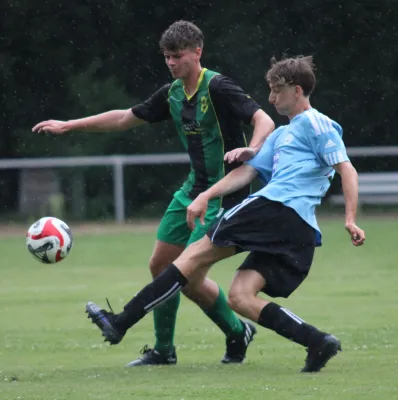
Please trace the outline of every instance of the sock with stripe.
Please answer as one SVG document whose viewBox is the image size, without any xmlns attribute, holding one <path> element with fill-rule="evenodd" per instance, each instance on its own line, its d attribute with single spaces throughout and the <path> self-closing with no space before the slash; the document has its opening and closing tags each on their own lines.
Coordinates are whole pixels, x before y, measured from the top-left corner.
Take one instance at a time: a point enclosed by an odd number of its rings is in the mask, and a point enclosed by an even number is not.
<svg viewBox="0 0 398 400">
<path fill-rule="evenodd" d="M 122 332 L 126 332 L 130 328 L 156 307 L 165 302 L 174 296 L 180 291 L 182 287 L 186 285 L 189 282 L 174 264 L 170 264 L 160 275 L 138 293 L 124 306 L 124 310 L 119 314 L 116 315 L 115 322 L 115 328 Z"/>
<path fill-rule="evenodd" d="M 261 312 L 258 320 L 258 324 L 273 331 L 282 336 L 306 347 L 316 345 L 321 342 L 325 335 L 325 333 L 320 331 L 315 327 L 306 323 L 300 318 L 287 309 L 282 307 L 275 303 L 271 302 L 264 307 Z"/>
</svg>

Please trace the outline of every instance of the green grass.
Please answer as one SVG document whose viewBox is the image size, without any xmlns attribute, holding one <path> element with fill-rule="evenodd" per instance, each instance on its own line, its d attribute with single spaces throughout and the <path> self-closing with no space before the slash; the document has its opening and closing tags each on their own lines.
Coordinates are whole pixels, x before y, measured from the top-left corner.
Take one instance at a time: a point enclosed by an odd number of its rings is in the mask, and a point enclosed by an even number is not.
<svg viewBox="0 0 398 400">
<path fill-rule="evenodd" d="M 105 296 L 109 297 L 116 311 L 150 279 L 147 264 L 153 246 L 154 234 L 125 234 L 77 236 L 70 257 L 58 265 L 51 266 L 41 265 L 30 256 L 24 246 L 24 237 L 0 240 L 1 268 L 0 297 L 0 400 L 177 399 L 232 399 L 285 399 L 373 399 L 398 399 L 398 316 L 397 223 L 393 220 L 368 219 L 361 222 L 368 235 L 364 248 L 353 248 L 340 220 L 326 220 L 322 222 L 325 245 L 317 251 L 311 275 L 291 298 L 279 301 L 307 321 L 335 334 L 341 339 L 344 351 L 320 373 L 306 375 L 299 373 L 305 358 L 304 349 L 260 327 L 256 339 L 249 348 L 247 362 L 239 366 L 225 366 L 218 363 L 224 351 L 224 337 L 195 305 L 184 299 L 181 304 L 176 335 L 179 363 L 174 367 L 124 369 L 124 364 L 134 359 L 144 344 L 153 345 L 152 315 L 148 316 L 130 331 L 120 345 L 112 347 L 102 342 L 99 332 L 85 317 L 84 306 L 89 299 L 105 306 Z M 211 274 L 226 291 L 241 257 L 239 256 L 216 265 Z"/>
</svg>

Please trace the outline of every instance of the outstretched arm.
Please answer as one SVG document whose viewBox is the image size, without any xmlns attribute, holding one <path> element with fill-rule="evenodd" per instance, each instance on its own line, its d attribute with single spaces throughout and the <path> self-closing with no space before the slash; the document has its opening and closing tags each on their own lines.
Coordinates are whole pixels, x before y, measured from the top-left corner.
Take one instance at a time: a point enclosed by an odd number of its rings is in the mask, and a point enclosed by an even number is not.
<svg viewBox="0 0 398 400">
<path fill-rule="evenodd" d="M 62 134 L 71 131 L 94 132 L 124 131 L 148 122 L 150 123 L 157 122 L 170 118 L 170 114 L 168 100 L 168 93 L 170 85 L 166 84 L 158 90 L 148 99 L 142 103 L 137 105 L 130 109 L 122 110 L 114 110 L 91 116 L 84 118 L 66 121 L 48 120 L 40 123 L 33 127 L 32 132 L 47 132 L 55 134 Z"/>
<path fill-rule="evenodd" d="M 62 134 L 70 131 L 93 132 L 123 131 L 142 124 L 146 122 L 135 116 L 131 109 L 125 110 L 114 110 L 84 118 L 66 121 L 50 120 L 41 122 L 33 127 L 32 132 L 47 132 L 55 134 Z"/>
</svg>

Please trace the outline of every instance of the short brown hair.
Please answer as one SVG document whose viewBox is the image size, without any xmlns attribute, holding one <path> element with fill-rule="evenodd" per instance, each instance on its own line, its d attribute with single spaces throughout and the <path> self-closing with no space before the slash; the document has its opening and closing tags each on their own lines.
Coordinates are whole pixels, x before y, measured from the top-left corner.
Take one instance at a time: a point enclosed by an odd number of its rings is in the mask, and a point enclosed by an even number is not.
<svg viewBox="0 0 398 400">
<path fill-rule="evenodd" d="M 161 51 L 177 51 L 182 50 L 188 48 L 203 48 L 203 43 L 204 37 L 202 31 L 194 24 L 188 21 L 180 20 L 181 21 L 174 22 L 168 29 L 164 31 L 162 35 L 159 43 Z"/>
<path fill-rule="evenodd" d="M 315 88 L 316 80 L 314 72 L 315 68 L 312 56 L 298 56 L 294 58 L 284 58 L 278 62 L 274 56 L 271 60 L 271 66 L 266 75 L 266 79 L 269 84 L 275 86 L 287 86 L 297 85 L 301 87 L 305 96 L 309 96 Z"/>
</svg>

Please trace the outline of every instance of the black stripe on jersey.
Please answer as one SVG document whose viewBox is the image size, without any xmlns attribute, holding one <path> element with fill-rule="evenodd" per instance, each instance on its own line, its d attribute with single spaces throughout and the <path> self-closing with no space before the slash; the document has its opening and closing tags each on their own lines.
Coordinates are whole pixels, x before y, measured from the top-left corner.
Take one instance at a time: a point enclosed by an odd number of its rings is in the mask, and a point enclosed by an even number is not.
<svg viewBox="0 0 398 400">
<path fill-rule="evenodd" d="M 187 132 L 186 136 L 188 149 L 187 150 L 190 157 L 195 176 L 195 180 L 192 186 L 192 190 L 187 194 L 190 198 L 194 199 L 203 191 L 208 187 L 208 176 L 206 167 L 204 149 L 201 134 L 195 134 L 195 127 L 194 125 L 197 119 L 196 112 L 196 101 L 197 93 L 189 100 L 184 97 L 183 106 L 181 113 L 181 117 L 182 125 L 186 127 L 182 129 Z"/>
<path fill-rule="evenodd" d="M 249 124 L 254 114 L 260 107 L 245 91 L 234 83 L 231 79 L 221 75 L 215 75 L 209 83 L 209 92 L 215 113 L 218 120 L 224 144 L 224 151 L 225 153 L 239 147 L 243 147 L 247 146 L 244 134 L 241 127 L 242 122 Z M 240 202 L 250 194 L 250 184 L 240 190 L 227 196 L 222 199 L 222 207 L 228 209 Z M 240 163 L 229 164 L 224 162 L 225 174 L 229 172 L 240 165 Z"/>
<path fill-rule="evenodd" d="M 246 138 L 240 126 L 240 120 L 230 114 L 223 112 L 221 107 L 214 107 L 220 128 L 220 133 L 223 139 L 224 145 L 224 153 L 226 153 L 237 148 L 247 146 Z M 251 185 L 247 185 L 239 190 L 222 198 L 222 208 L 226 209 L 230 209 L 250 195 L 251 189 Z M 224 162 L 225 175 L 242 164 L 237 162 L 233 163 Z"/>
</svg>

